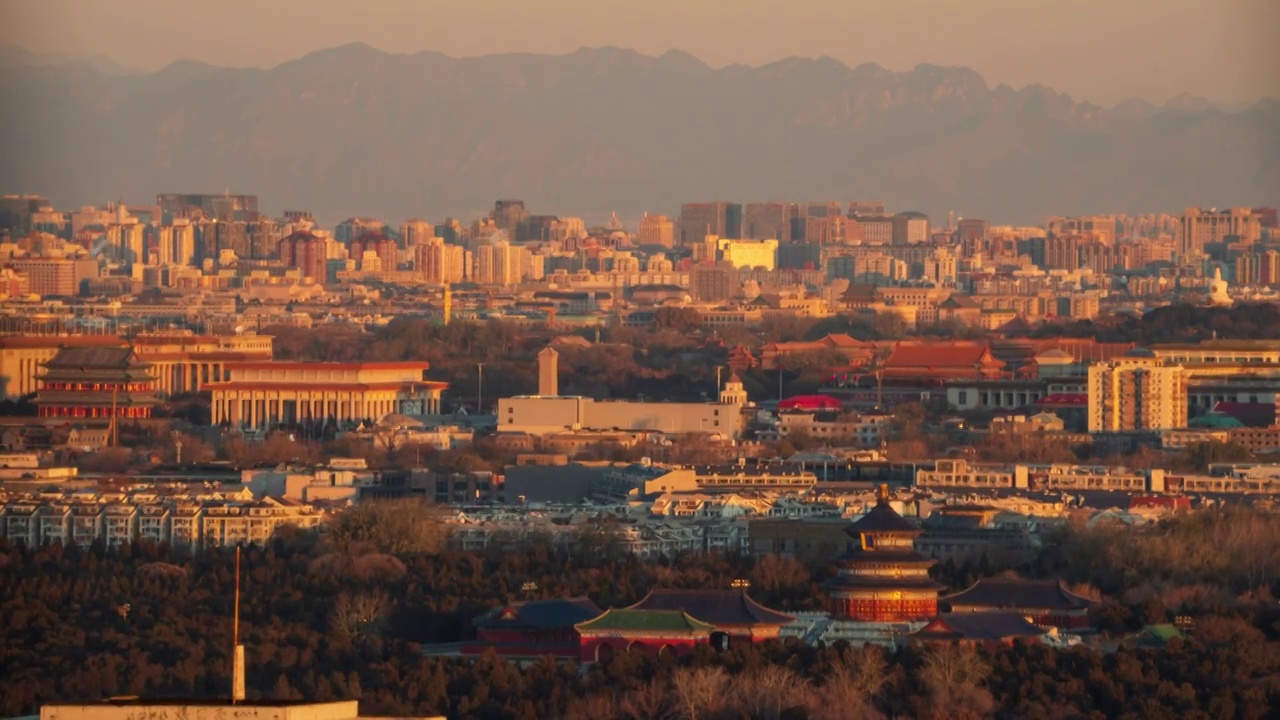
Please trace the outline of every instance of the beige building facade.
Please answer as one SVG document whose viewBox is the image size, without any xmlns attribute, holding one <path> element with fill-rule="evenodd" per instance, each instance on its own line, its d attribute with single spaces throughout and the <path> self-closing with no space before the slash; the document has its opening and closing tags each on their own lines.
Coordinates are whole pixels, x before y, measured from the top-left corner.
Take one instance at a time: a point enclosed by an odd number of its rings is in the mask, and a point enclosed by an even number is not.
<svg viewBox="0 0 1280 720">
<path fill-rule="evenodd" d="M 257 430 L 266 429 L 274 425 L 291 425 L 299 423 L 357 423 L 364 420 L 376 420 L 390 413 L 419 414 L 439 414 L 441 394 L 448 384 L 424 380 L 424 374 L 429 367 L 427 362 L 337 363 L 275 361 L 229 365 L 223 380 L 207 385 L 212 394 L 212 423 Z"/>
</svg>

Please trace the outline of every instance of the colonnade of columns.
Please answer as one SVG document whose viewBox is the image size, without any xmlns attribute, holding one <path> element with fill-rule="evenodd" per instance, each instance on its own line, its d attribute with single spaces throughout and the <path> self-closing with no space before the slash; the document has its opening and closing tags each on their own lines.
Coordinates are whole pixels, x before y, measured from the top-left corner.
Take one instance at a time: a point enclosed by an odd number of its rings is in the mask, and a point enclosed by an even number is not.
<svg viewBox="0 0 1280 720">
<path fill-rule="evenodd" d="M 402 392 L 389 390 L 377 391 L 275 390 L 250 390 L 218 389 L 213 392 L 212 421 L 215 425 L 226 422 L 235 427 L 263 429 L 276 424 L 358 421 L 368 419 L 375 421 L 388 414 L 403 411 L 406 403 L 414 402 Z M 414 410 L 432 414 L 440 414 L 440 391 L 429 391 L 420 398 L 423 407 Z"/>
<path fill-rule="evenodd" d="M 154 363 L 152 370 L 157 379 L 157 388 L 161 396 L 174 395 L 199 391 L 204 384 L 228 380 L 225 362 L 179 361 L 162 361 Z M 144 361 L 146 356 L 140 356 Z"/>
</svg>

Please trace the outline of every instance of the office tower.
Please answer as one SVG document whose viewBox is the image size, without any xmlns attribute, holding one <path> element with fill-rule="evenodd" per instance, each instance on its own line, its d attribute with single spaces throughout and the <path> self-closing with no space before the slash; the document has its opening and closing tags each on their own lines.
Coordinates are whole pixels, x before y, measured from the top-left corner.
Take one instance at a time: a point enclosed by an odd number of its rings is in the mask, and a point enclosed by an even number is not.
<svg viewBox="0 0 1280 720">
<path fill-rule="evenodd" d="M 908 245 L 929 243 L 930 237 L 930 226 L 928 217 L 921 213 L 915 212 L 903 212 L 893 216 L 891 220 L 892 232 L 892 245 Z"/>
<path fill-rule="evenodd" d="M 401 241 L 401 247 L 407 249 L 427 241 L 432 238 L 437 236 L 433 224 L 421 219 L 415 218 L 403 222 L 400 229 Z"/>
<path fill-rule="evenodd" d="M 1179 244 L 1179 255 L 1184 258 L 1198 257 L 1203 252 L 1206 244 L 1223 242 L 1229 236 L 1248 243 L 1257 243 L 1261 237 L 1261 219 L 1250 208 L 1238 207 L 1225 210 L 1188 208 L 1181 217 Z"/>
<path fill-rule="evenodd" d="M 810 202 L 805 205 L 805 216 L 809 218 L 821 218 L 838 216 L 843 214 L 840 204 L 835 202 Z"/>
<path fill-rule="evenodd" d="M 674 224 L 666 215 L 651 215 L 646 212 L 639 223 L 637 231 L 637 242 L 640 246 L 653 245 L 671 248 L 674 244 Z"/>
<path fill-rule="evenodd" d="M 707 235 L 736 239 L 742 238 L 742 204 L 719 201 L 706 203 L 687 203 L 681 206 L 680 225 L 680 245 L 689 245 L 700 241 Z"/>
<path fill-rule="evenodd" d="M 166 224 L 171 223 L 174 218 L 181 217 L 189 218 L 198 217 L 209 219 L 246 219 L 258 213 L 258 199 L 257 195 L 199 194 L 166 193 L 157 195 L 156 203 L 161 215 L 160 221 Z"/>
<path fill-rule="evenodd" d="M 32 230 L 32 216 L 49 206 L 48 200 L 41 196 L 33 195 L 6 195 L 0 197 L 0 234 L 8 233 L 13 238 L 26 236 Z"/>
<path fill-rule="evenodd" d="M 854 217 L 860 226 L 863 236 L 863 245 L 890 245 L 893 241 L 894 222 L 892 218 L 883 216 L 871 215 L 856 215 Z"/>
<path fill-rule="evenodd" d="M 352 217 L 336 225 L 333 237 L 340 244 L 347 245 L 353 240 L 367 234 L 386 235 L 388 227 L 384 222 L 375 218 L 360 218 Z"/>
<path fill-rule="evenodd" d="M 13 271 L 27 278 L 29 292 L 42 296 L 71 296 L 76 295 L 75 270 L 73 261 L 65 258 L 50 258 L 34 257 L 32 258 L 15 258 L 6 263 Z"/>
<path fill-rule="evenodd" d="M 145 264 L 146 260 L 144 238 L 144 225 L 134 222 L 123 224 L 114 224 L 108 227 L 107 231 L 108 241 L 113 250 L 114 256 L 126 265 Z"/>
<path fill-rule="evenodd" d="M 1188 418 L 1187 378 L 1183 366 L 1169 364 L 1145 350 L 1136 350 L 1123 357 L 1091 365 L 1088 371 L 1088 428 L 1090 433 L 1144 430 L 1162 430 L 1186 427 Z"/>
<path fill-rule="evenodd" d="M 878 201 L 854 201 L 849 203 L 848 208 L 848 215 L 852 217 L 868 216 L 879 217 L 888 215 L 885 203 Z"/>
<path fill-rule="evenodd" d="M 464 251 L 462 247 L 445 243 L 442 238 L 435 237 L 415 246 L 414 251 L 415 269 L 422 274 L 428 283 L 456 283 L 464 281 L 465 263 Z"/>
<path fill-rule="evenodd" d="M 263 218 L 246 222 L 248 257 L 252 259 L 262 260 L 276 258 L 278 251 L 279 243 L 285 233 L 282 224 L 274 220 Z"/>
<path fill-rule="evenodd" d="M 743 268 L 772 270 L 776 269 L 778 241 L 774 239 L 755 241 L 721 238 L 717 239 L 717 249 L 721 258 L 736 268 Z"/>
<path fill-rule="evenodd" d="M 508 232 L 510 237 L 515 237 L 518 226 L 527 216 L 524 201 L 512 199 L 500 199 L 495 202 L 491 217 L 495 222 L 497 228 Z"/>
<path fill-rule="evenodd" d="M 772 202 L 746 204 L 743 222 L 743 238 L 757 240 L 776 239 L 782 244 L 797 241 L 794 232 L 796 218 L 805 218 L 803 206 L 794 203 Z"/>
<path fill-rule="evenodd" d="M 202 259 L 217 258 L 225 251 L 232 251 L 237 258 L 250 258 L 251 254 L 247 223 L 243 221 L 202 220 L 198 225 L 199 231 L 198 244 L 202 252 Z"/>
<path fill-rule="evenodd" d="M 957 240 L 962 246 L 967 247 L 983 248 L 986 244 L 988 231 L 988 222 L 982 219 L 970 218 L 961 218 L 957 224 Z"/>
<path fill-rule="evenodd" d="M 559 217 L 552 215 L 528 215 L 519 222 L 513 235 L 516 242 L 546 242 L 551 240 L 555 229 L 559 222 Z"/>
<path fill-rule="evenodd" d="M 172 225 L 163 226 L 158 229 L 157 253 L 159 265 L 173 265 L 191 266 L 196 263 L 195 248 L 195 233 L 190 221 L 184 218 L 177 218 Z M 272 253 L 278 252 L 278 247 Z"/>
<path fill-rule="evenodd" d="M 865 239 L 862 227 L 857 220 L 839 214 L 806 218 L 805 242 L 818 245 L 861 245 Z"/>
</svg>

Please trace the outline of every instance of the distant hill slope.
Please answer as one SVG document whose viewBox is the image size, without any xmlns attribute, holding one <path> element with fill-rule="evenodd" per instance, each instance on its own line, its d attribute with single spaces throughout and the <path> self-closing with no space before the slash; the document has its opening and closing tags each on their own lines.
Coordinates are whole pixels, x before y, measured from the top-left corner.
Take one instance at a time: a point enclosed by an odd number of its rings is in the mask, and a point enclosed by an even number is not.
<svg viewBox="0 0 1280 720">
<path fill-rule="evenodd" d="M 869 64 L 851 68 L 829 58 L 783 60 L 766 66 L 713 69 L 688 54 L 672 52 L 656 58 L 617 48 L 584 49 L 564 56 L 508 55 L 455 59 L 434 53 L 395 56 L 357 43 L 310 54 L 270 69 L 225 69 L 183 61 L 150 75 L 109 75 L 86 65 L 9 64 L 0 70 L 1 192 L 42 192 L 64 206 L 115 199 L 146 199 L 162 191 L 258 193 L 270 211 L 308 208 L 324 218 L 374 214 L 393 222 L 411 216 L 463 216 L 491 207 L 494 197 L 521 197 L 535 211 L 579 214 L 650 211 L 676 213 L 681 202 L 714 199 L 885 200 L 895 209 L 921 209 L 939 219 L 948 209 L 1002 221 L 1031 221 L 1047 213 L 1177 211 L 1187 205 L 1272 204 L 1280 197 L 1280 103 L 1267 100 L 1244 112 L 1228 114 L 1197 98 L 1179 97 L 1160 109 L 1136 100 L 1105 110 L 1044 88 L 991 87 L 973 70 L 923 65 L 904 73 Z"/>
</svg>

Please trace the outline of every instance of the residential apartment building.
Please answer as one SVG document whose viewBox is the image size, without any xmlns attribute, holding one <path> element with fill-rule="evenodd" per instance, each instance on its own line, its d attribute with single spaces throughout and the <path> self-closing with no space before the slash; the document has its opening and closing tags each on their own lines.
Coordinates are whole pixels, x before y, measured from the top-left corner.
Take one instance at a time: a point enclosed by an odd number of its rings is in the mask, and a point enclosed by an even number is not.
<svg viewBox="0 0 1280 720">
<path fill-rule="evenodd" d="M 1247 207 L 1239 207 L 1221 210 L 1200 208 L 1188 208 L 1181 217 L 1178 253 L 1183 257 L 1197 257 L 1203 253 L 1206 245 L 1210 243 L 1220 243 L 1230 236 L 1248 244 L 1260 241 L 1262 231 L 1260 217 Z"/>
<path fill-rule="evenodd" d="M 202 498 L 198 496 L 163 497 L 151 492 L 131 494 L 75 495 L 22 494 L 0 497 L 0 531 L 11 540 L 33 548 L 48 543 L 72 543 L 85 548 L 98 541 L 109 547 L 142 540 L 169 544 L 178 549 L 189 551 L 229 544 L 265 544 L 280 527 L 289 526 L 304 528 L 316 527 L 326 517 L 324 512 L 310 505 L 284 499 L 264 498 L 256 501 L 246 494 Z"/>
<path fill-rule="evenodd" d="M 1093 365 L 1088 370 L 1088 429 L 1090 433 L 1141 430 L 1161 430 L 1185 427 L 1188 421 L 1187 372 L 1181 365 L 1168 363 L 1146 350 L 1135 350 L 1120 358 Z"/>
</svg>

